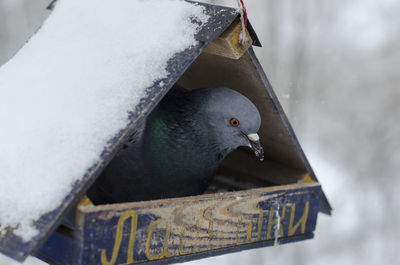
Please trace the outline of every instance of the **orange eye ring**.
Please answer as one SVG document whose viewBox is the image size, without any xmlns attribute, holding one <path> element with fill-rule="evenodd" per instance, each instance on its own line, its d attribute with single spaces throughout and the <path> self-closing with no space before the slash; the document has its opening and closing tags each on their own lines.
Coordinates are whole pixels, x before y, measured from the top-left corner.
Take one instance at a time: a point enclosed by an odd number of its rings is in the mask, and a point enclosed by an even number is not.
<svg viewBox="0 0 400 265">
<path fill-rule="evenodd" d="M 238 119 L 234 118 L 231 118 L 230 121 L 231 126 L 236 127 L 238 127 L 240 123 Z"/>
</svg>

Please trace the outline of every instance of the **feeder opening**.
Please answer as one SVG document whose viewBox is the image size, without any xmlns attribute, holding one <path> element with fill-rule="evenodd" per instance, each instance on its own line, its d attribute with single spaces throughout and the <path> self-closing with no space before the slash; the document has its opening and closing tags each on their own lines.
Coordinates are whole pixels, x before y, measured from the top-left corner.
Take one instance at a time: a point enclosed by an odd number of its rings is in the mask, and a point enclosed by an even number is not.
<svg viewBox="0 0 400 265">
<path fill-rule="evenodd" d="M 262 74 L 254 63 L 248 50 L 238 59 L 208 53 L 206 49 L 177 81 L 178 85 L 186 89 L 227 87 L 239 92 L 255 104 L 261 116 L 261 126 L 258 132 L 261 144 L 265 153 L 265 158 L 262 162 L 254 154 L 253 150 L 247 147 L 241 147 L 230 153 L 222 162 L 212 182 L 204 193 L 217 193 L 296 183 L 306 178 L 309 174 L 305 165 L 300 156 L 292 135 L 284 125 L 279 108 L 270 96 L 271 91 L 267 91 Z M 170 194 L 157 199 L 163 199 L 174 198 Z M 166 184 L 164 189 L 174 189 L 173 185 Z M 121 184 L 121 189 L 129 189 L 126 185 Z M 124 171 L 121 167 L 118 172 Z M 89 197 L 92 195 L 89 190 Z M 141 199 L 133 201 L 141 201 Z"/>
</svg>

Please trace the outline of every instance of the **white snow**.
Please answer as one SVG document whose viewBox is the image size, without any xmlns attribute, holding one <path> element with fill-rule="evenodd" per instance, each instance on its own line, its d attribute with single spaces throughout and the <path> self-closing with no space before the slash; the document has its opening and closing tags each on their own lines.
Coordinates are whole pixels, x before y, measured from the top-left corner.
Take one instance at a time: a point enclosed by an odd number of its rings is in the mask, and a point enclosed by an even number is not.
<svg viewBox="0 0 400 265">
<path fill-rule="evenodd" d="M 203 12 L 203 8 L 180 0 L 64 0 L 59 2 L 40 30 L 10 61 L 0 68 L 0 174 L 1 178 L 0 195 L 0 232 L 9 226 L 18 228 L 13 232 L 27 242 L 39 233 L 32 223 L 42 215 L 56 209 L 70 191 L 73 184 L 81 178 L 89 168 L 99 161 L 100 155 L 109 140 L 127 125 L 129 111 L 134 109 L 140 98 L 145 95 L 145 88 L 150 87 L 154 82 L 167 76 L 166 63 L 173 55 L 195 44 L 194 34 L 198 31 L 198 26 L 190 20 L 205 22 L 208 18 Z"/>
<path fill-rule="evenodd" d="M 279 212 L 280 210 L 280 205 L 278 201 L 277 204 L 277 208 L 276 206 L 275 216 L 277 224 L 275 225 L 274 232 L 274 246 L 280 245 L 279 244 L 278 238 L 280 237 L 280 233 L 281 217 Z"/>
<path fill-rule="evenodd" d="M 34 257 L 30 256 L 22 263 L 20 263 L 16 261 L 1 254 L 0 255 L 0 264 L 3 265 L 44 265 L 48 264 Z"/>
</svg>

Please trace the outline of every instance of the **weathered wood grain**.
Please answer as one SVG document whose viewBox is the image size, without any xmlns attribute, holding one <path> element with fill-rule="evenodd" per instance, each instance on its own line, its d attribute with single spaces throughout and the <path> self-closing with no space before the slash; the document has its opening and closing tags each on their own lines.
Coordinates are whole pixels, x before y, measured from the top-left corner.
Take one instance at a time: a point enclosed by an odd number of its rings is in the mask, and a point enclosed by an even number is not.
<svg viewBox="0 0 400 265">
<path fill-rule="evenodd" d="M 247 30 L 244 38 L 242 42 L 240 40 L 240 35 L 242 30 L 242 26 L 238 18 L 219 36 L 219 37 L 212 42 L 208 44 L 204 52 L 233 59 L 239 59 L 247 50 L 252 44 L 252 40 L 250 35 Z"/>
<path fill-rule="evenodd" d="M 104 265 L 127 264 L 178 257 L 208 251 L 257 242 L 275 240 L 310 233 L 314 230 L 319 206 L 321 191 L 319 184 L 315 183 L 305 183 L 257 189 L 252 190 L 155 201 L 101 206 L 82 206 L 78 208 L 77 227 L 79 255 L 80 259 L 78 264 L 100 264 Z"/>
</svg>

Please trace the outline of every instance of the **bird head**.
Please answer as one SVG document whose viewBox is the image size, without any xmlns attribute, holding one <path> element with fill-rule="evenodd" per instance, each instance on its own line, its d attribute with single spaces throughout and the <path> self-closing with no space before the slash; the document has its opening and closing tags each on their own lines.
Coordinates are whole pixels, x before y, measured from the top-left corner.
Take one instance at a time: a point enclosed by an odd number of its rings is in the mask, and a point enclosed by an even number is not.
<svg viewBox="0 0 400 265">
<path fill-rule="evenodd" d="M 224 158 L 228 153 L 241 146 L 245 146 L 250 147 L 261 161 L 264 159 L 264 154 L 258 134 L 257 134 L 261 124 L 261 117 L 255 105 L 247 98 L 241 94 L 231 89 L 230 88 L 209 88 L 199 89 L 193 92 L 201 99 L 199 102 L 199 109 L 198 113 L 201 113 L 197 119 L 199 130 L 207 130 L 206 135 L 211 136 L 214 145 L 221 151 Z"/>
</svg>

